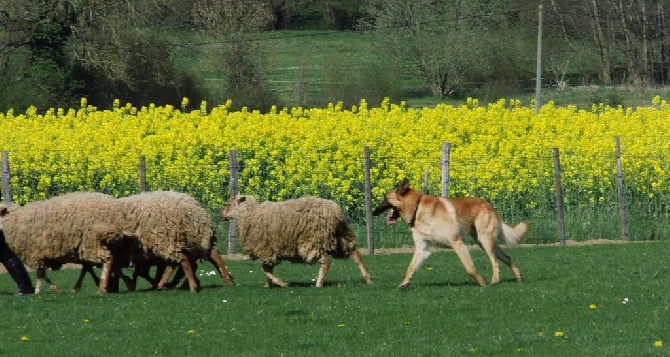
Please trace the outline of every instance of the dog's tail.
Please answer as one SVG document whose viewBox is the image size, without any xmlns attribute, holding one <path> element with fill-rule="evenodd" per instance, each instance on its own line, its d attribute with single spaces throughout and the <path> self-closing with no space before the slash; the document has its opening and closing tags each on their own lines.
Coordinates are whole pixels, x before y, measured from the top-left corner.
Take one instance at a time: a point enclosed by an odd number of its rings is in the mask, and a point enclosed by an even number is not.
<svg viewBox="0 0 670 357">
<path fill-rule="evenodd" d="M 508 224 L 502 223 L 502 233 L 501 235 L 506 245 L 510 247 L 514 247 L 518 245 L 522 238 L 528 230 L 530 225 L 529 222 L 522 222 L 511 228 Z"/>
</svg>

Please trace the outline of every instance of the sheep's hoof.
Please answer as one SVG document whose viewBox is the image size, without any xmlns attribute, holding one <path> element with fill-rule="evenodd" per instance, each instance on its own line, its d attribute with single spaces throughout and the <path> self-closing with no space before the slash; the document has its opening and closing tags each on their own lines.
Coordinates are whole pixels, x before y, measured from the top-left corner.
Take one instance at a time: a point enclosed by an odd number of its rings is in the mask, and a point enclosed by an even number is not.
<svg viewBox="0 0 670 357">
<path fill-rule="evenodd" d="M 410 283 L 404 283 L 399 286 L 398 285 L 398 289 L 400 289 L 402 291 L 406 290 L 410 285 Z"/>
</svg>

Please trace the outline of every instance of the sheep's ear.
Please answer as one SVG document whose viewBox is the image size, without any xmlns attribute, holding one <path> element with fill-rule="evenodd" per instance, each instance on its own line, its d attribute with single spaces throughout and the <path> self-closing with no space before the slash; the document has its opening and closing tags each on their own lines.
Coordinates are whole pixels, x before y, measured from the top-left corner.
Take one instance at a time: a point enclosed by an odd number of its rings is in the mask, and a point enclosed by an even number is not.
<svg viewBox="0 0 670 357">
<path fill-rule="evenodd" d="M 246 196 L 240 196 L 237 201 L 238 204 L 241 203 L 245 202 L 247 198 Z"/>
<path fill-rule="evenodd" d="M 2 217 L 8 214 L 9 212 L 8 207 L 6 205 L 2 205 L 1 207 L 0 205 L 0 217 Z"/>
<path fill-rule="evenodd" d="M 408 178 L 404 178 L 402 182 L 398 188 L 397 191 L 398 194 L 403 195 L 408 191 L 410 190 L 409 181 L 409 179 Z"/>
</svg>

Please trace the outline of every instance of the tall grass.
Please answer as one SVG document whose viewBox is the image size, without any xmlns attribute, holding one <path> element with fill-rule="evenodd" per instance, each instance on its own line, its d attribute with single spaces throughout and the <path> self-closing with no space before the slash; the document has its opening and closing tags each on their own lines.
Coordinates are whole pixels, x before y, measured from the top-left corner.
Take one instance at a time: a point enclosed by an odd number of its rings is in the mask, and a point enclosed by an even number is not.
<svg viewBox="0 0 670 357">
<path fill-rule="evenodd" d="M 541 247 L 506 249 L 524 275 L 525 281 L 517 284 L 508 268 L 501 269 L 502 284 L 478 288 L 465 273 L 453 252 L 435 252 L 417 273 L 410 288 L 401 292 L 396 288 L 411 257 L 407 254 L 363 256 L 375 279 L 374 285 L 365 285 L 352 261 L 334 261 L 325 288 L 312 288 L 318 267 L 284 263 L 274 271 L 291 284 L 288 288 L 264 289 L 262 275 L 256 262 L 245 260 L 226 261 L 238 284 L 234 287 L 224 286 L 219 277 L 201 275 L 205 288 L 197 294 L 180 291 L 147 291 L 144 285 L 139 292 L 97 295 L 89 280 L 82 292 L 20 297 L 10 295 L 15 287 L 8 276 L 0 274 L 0 289 L 4 315 L 0 322 L 0 356 L 145 356 L 149 355 L 178 356 L 234 355 L 239 356 L 287 356 L 308 355 L 341 356 L 528 355 L 539 356 L 667 355 L 670 351 L 670 297 L 667 287 L 670 282 L 670 269 L 665 264 L 670 242 L 646 242 L 629 244 L 573 247 Z M 482 251 L 472 251 L 479 272 L 488 278 L 491 269 Z M 51 274 L 62 285 L 73 282 L 77 271 L 65 270 Z M 211 270 L 212 266 L 204 265 L 200 269 Z"/>
</svg>

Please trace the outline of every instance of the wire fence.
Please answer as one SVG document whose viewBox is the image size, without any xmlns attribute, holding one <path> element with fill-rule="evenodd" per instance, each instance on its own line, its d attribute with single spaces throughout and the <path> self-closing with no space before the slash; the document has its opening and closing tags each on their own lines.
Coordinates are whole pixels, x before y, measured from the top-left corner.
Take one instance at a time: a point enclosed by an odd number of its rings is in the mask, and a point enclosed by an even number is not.
<svg viewBox="0 0 670 357">
<path fill-rule="evenodd" d="M 540 243 L 557 242 L 564 245 L 567 239 L 612 238 L 626 241 L 662 239 L 670 229 L 670 201 L 662 189 L 655 193 L 641 189 L 635 179 L 625 177 L 626 164 L 641 158 L 635 158 L 624 161 L 617 137 L 616 150 L 606 156 L 612 160 L 604 175 L 592 176 L 571 169 L 575 162 L 588 162 L 590 158 L 578 153 L 562 153 L 557 146 L 545 156 L 525 159 L 522 167 L 511 166 L 508 158 L 489 158 L 485 164 L 504 167 L 489 175 L 481 174 L 486 168 L 477 157 L 454 159 L 451 155 L 451 143 L 443 143 L 439 160 L 425 159 L 421 166 L 426 168 L 424 172 L 411 174 L 413 179 L 412 186 L 421 189 L 427 194 L 446 196 L 475 196 L 490 200 L 507 223 L 529 219 L 534 227 L 527 240 Z M 118 197 L 149 190 L 170 190 L 188 193 L 200 201 L 206 209 L 216 217 L 228 198 L 237 193 L 254 194 L 245 185 L 252 181 L 262 180 L 262 185 L 272 191 L 286 190 L 286 184 L 267 172 L 247 172 L 245 162 L 251 155 L 230 150 L 227 161 L 194 164 L 215 172 L 227 172 L 227 177 L 218 177 L 214 180 L 201 177 L 189 177 L 194 167 L 171 165 L 147 165 L 143 154 L 138 157 L 137 166 L 76 167 L 70 170 L 59 167 L 50 172 L 22 167 L 16 169 L 10 168 L 9 152 L 2 152 L 2 197 L 5 203 L 12 202 L 19 192 L 29 191 L 44 199 L 79 190 L 96 191 L 111 194 Z M 393 171 L 387 162 L 388 154 L 373 152 L 366 146 L 361 149 L 360 168 L 360 181 L 350 189 L 355 202 L 341 202 L 349 220 L 360 227 L 360 234 L 365 236 L 368 249 L 372 254 L 376 246 L 389 247 L 387 243 L 375 241 L 375 229 L 384 230 L 380 220 L 371 216 L 372 209 L 383 197 L 373 193 L 384 173 Z M 333 198 L 332 189 L 325 184 L 315 190 L 293 187 L 287 194 L 287 199 L 308 195 Z M 71 184 L 43 184 L 44 177 L 53 178 L 59 175 L 87 176 L 86 184 L 73 180 Z M 219 237 L 225 237 L 229 253 L 237 250 L 235 225 L 220 228 Z M 667 153 L 655 153 L 653 160 L 668 162 Z M 187 179 L 174 180 L 169 174 L 176 172 Z M 595 193 L 580 186 L 585 184 L 598 188 Z M 500 183 L 494 195 L 490 188 L 492 183 Z M 293 178 L 293 186 L 300 186 L 300 178 Z M 314 162 L 306 161 L 308 167 Z"/>
</svg>

